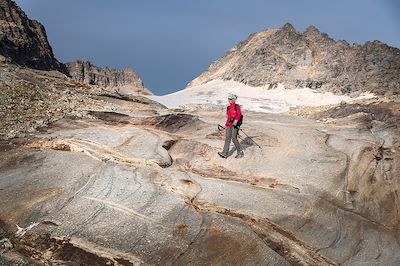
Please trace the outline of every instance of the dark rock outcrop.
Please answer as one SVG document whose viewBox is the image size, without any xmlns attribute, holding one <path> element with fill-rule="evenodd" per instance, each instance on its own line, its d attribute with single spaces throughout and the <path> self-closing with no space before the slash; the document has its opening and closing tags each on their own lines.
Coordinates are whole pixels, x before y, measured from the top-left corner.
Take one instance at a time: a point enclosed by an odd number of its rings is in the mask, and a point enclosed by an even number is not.
<svg viewBox="0 0 400 266">
<path fill-rule="evenodd" d="M 66 63 L 70 76 L 75 80 L 86 84 L 95 85 L 107 88 L 113 88 L 117 90 L 122 90 L 123 87 L 127 92 L 132 92 L 137 94 L 152 95 L 151 91 L 146 88 L 140 78 L 133 70 L 128 68 L 124 69 L 119 69 L 103 68 L 95 66 L 91 62 L 87 61 L 74 61 L 76 62 Z"/>
<path fill-rule="evenodd" d="M 341 93 L 348 93 L 366 91 L 371 91 L 378 94 L 393 93 L 400 94 L 400 49 L 392 47 L 378 41 L 368 42 L 363 45 L 354 44 L 350 45 L 344 41 L 336 41 L 312 26 L 302 33 L 296 31 L 293 26 L 288 23 L 279 29 L 270 29 L 250 35 L 247 39 L 239 43 L 222 57 L 211 65 L 208 70 L 192 81 L 188 86 L 193 86 L 205 83 L 214 79 L 233 80 L 253 86 L 261 86 L 269 84 L 271 89 L 278 83 L 284 84 L 286 88 L 300 88 L 305 87 Z"/>
<path fill-rule="evenodd" d="M 67 71 L 66 67 L 55 59 L 52 49 L 47 39 L 45 28 L 38 22 L 34 20 L 30 20 L 27 16 L 13 1 L 7 0 L 0 0 L 0 54 L 6 58 L 6 61 L 17 64 L 21 66 L 26 67 L 43 70 L 57 70 L 67 75 Z"/>
</svg>

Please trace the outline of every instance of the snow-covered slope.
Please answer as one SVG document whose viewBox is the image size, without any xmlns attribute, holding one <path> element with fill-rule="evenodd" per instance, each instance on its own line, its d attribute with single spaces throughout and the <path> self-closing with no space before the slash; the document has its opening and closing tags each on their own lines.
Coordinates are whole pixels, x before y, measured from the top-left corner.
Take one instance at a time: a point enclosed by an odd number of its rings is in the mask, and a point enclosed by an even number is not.
<svg viewBox="0 0 400 266">
<path fill-rule="evenodd" d="M 306 88 L 300 89 L 285 89 L 283 85 L 278 85 L 277 88 L 270 90 L 266 89 L 270 86 L 253 87 L 234 81 L 213 80 L 207 83 L 192 87 L 170 94 L 162 96 L 148 96 L 148 98 L 155 100 L 170 108 L 174 108 L 186 106 L 194 104 L 211 104 L 225 106 L 227 103 L 227 97 L 230 92 L 234 93 L 239 96 L 237 103 L 243 106 L 246 110 L 259 112 L 276 113 L 285 112 L 294 107 L 313 106 L 336 104 L 342 101 L 350 102 L 362 98 L 371 98 L 374 94 L 366 93 L 356 98 L 352 98 L 344 95 L 336 95 L 332 93 L 319 93 L 311 89 Z"/>
</svg>

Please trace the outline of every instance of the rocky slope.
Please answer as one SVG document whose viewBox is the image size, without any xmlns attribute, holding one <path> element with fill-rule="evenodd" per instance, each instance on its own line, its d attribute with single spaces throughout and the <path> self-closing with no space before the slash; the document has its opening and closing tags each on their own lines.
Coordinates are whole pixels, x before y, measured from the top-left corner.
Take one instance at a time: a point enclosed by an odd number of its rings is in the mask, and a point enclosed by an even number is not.
<svg viewBox="0 0 400 266">
<path fill-rule="evenodd" d="M 363 45 L 354 44 L 350 45 L 344 41 L 336 41 L 312 26 L 302 33 L 296 31 L 292 25 L 286 23 L 281 29 L 270 29 L 250 35 L 247 39 L 239 43 L 213 64 L 202 74 L 191 82 L 188 87 L 202 84 L 215 79 L 233 80 L 254 86 L 262 86 L 267 85 L 272 89 L 279 83 L 284 84 L 286 88 L 293 88 L 304 87 L 342 93 L 348 93 L 364 91 L 371 91 L 378 94 L 393 93 L 400 93 L 400 49 L 394 48 L 378 41 L 368 42 Z"/>
<path fill-rule="evenodd" d="M 68 69 L 70 75 L 75 81 L 82 82 L 86 84 L 95 85 L 106 88 L 112 89 L 118 92 L 127 93 L 131 93 L 148 95 L 152 95 L 151 91 L 144 87 L 143 83 L 139 76 L 130 68 L 119 70 L 120 69 L 101 68 L 94 65 L 90 62 L 86 61 L 74 61 L 76 62 L 67 63 L 66 65 Z"/>
<path fill-rule="evenodd" d="M 135 112 L 139 114 L 148 112 L 153 113 L 158 109 L 163 108 L 160 104 L 138 95 L 121 95 L 117 93 L 113 93 L 106 89 L 77 82 L 56 71 L 45 71 L 22 68 L 12 64 L 0 63 L 0 139 L 8 139 L 17 137 L 21 138 L 31 136 L 35 134 L 36 130 L 46 126 L 59 119 L 65 117 L 76 118 L 89 117 L 88 110 L 107 111 L 113 111 L 118 108 L 119 112 L 128 114 Z"/>
<path fill-rule="evenodd" d="M 22 10 L 11 0 L 0 0 L 0 54 L 6 58 L 2 60 L 4 61 L 12 62 L 21 66 L 26 67 L 43 70 L 57 70 L 63 73 L 67 74 L 66 67 L 55 59 L 52 49 L 48 42 L 45 29 L 40 23 L 34 20 L 30 20 Z"/>
</svg>

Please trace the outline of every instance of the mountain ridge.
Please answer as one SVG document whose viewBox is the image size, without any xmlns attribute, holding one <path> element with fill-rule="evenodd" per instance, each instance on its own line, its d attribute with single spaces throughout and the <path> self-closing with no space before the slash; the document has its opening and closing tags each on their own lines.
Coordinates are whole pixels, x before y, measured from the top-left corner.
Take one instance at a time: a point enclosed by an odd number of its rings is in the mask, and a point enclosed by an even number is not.
<svg viewBox="0 0 400 266">
<path fill-rule="evenodd" d="M 351 45 L 342 40 L 335 41 L 327 34 L 320 31 L 314 26 L 310 26 L 302 33 L 297 31 L 290 23 L 286 23 L 281 29 L 269 29 L 251 34 L 248 38 L 238 43 L 223 56 L 217 60 L 205 71 L 189 83 L 187 87 L 203 84 L 214 79 L 233 80 L 252 86 L 263 86 L 268 85 L 273 89 L 279 82 L 289 89 L 303 87 L 338 93 L 357 93 L 369 91 L 379 94 L 392 93 L 397 95 L 400 91 L 400 49 L 389 46 L 379 41 L 368 41 L 363 45 L 355 44 Z"/>
<path fill-rule="evenodd" d="M 77 60 L 77 61 L 66 63 L 67 68 L 69 73 L 74 80 L 80 82 L 91 85 L 101 86 L 108 89 L 115 89 L 117 92 L 124 91 L 124 93 L 134 93 L 148 95 L 154 94 L 148 89 L 144 85 L 142 80 L 134 70 L 130 68 L 121 69 L 117 69 L 106 67 L 99 67 L 88 61 Z"/>
</svg>

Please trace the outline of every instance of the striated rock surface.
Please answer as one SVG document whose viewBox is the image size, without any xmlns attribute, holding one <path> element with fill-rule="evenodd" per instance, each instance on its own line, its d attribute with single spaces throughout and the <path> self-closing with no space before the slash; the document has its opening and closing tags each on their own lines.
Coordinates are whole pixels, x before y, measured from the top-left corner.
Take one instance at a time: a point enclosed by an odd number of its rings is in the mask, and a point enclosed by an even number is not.
<svg viewBox="0 0 400 266">
<path fill-rule="evenodd" d="M 223 133 L 216 130 L 217 119 L 224 116 L 224 110 L 216 111 L 199 110 L 190 112 L 149 115 L 145 117 L 106 112 L 93 112 L 100 120 L 60 120 L 31 140 L 23 143 L 0 143 L 0 227 L 19 252 L 45 265 L 64 264 L 90 265 L 88 258 L 95 265 L 185 265 L 189 264 L 302 265 L 400 265 L 399 226 L 399 155 L 398 104 L 379 103 L 362 107 L 351 105 L 315 114 L 316 118 L 330 117 L 335 123 L 316 123 L 311 119 L 277 114 L 247 113 L 243 130 L 259 144 L 260 148 L 241 132 L 239 140 L 246 156 L 237 160 L 231 155 L 227 160 L 216 155 L 223 145 Z M 0 260 L 10 260 L 8 251 Z"/>
<path fill-rule="evenodd" d="M 392 93 L 396 94 L 400 93 L 400 49 L 389 46 L 379 41 L 368 42 L 363 45 L 354 44 L 350 45 L 344 41 L 336 41 L 312 26 L 306 29 L 303 33 L 297 32 L 291 24 L 287 23 L 281 29 L 270 29 L 250 35 L 247 39 L 239 43 L 218 60 L 211 65 L 208 70 L 189 83 L 188 87 L 199 85 L 215 79 L 233 80 L 254 86 L 270 85 L 268 88 L 274 88 L 279 83 L 284 84 L 286 88 L 304 88 L 304 87 L 341 93 L 348 93 L 370 91 L 379 94 Z"/>
<path fill-rule="evenodd" d="M 122 92 L 122 94 L 131 93 L 148 95 L 152 95 L 152 92 L 145 87 L 142 81 L 138 75 L 131 69 L 114 69 L 97 67 L 88 61 L 74 61 L 76 62 L 66 63 L 69 73 L 74 80 L 87 84 L 94 85 L 107 88 L 112 89 L 118 92 Z"/>
<path fill-rule="evenodd" d="M 364 217 L 383 225 L 388 228 L 399 230 L 400 215 L 399 211 L 400 201 L 399 197 L 400 185 L 400 127 L 400 102 L 389 102 L 364 104 L 350 104 L 317 113 L 311 116 L 320 120 L 328 118 L 335 122 L 340 121 L 340 126 L 357 126 L 367 133 L 362 139 L 355 139 L 347 137 L 339 130 L 327 135 L 326 144 L 346 155 L 348 166 L 343 176 L 345 181 L 345 197 L 347 206 Z"/>
<path fill-rule="evenodd" d="M 1 61 L 6 61 L 17 64 L 21 66 L 26 67 L 43 70 L 57 70 L 67 75 L 67 68 L 55 58 L 52 49 L 47 39 L 45 28 L 38 22 L 34 20 L 30 20 L 22 10 L 11 0 L 0 0 L 0 55 L 6 57 Z"/>
</svg>

